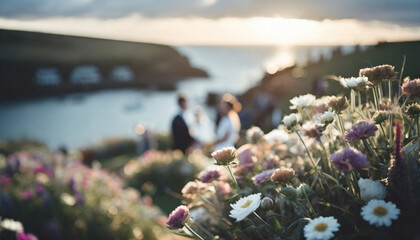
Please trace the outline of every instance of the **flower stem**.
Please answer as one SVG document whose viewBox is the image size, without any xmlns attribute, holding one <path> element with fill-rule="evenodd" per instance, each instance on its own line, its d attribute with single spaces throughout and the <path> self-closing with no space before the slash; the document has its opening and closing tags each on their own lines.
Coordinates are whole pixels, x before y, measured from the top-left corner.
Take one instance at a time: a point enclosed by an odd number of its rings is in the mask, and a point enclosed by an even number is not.
<svg viewBox="0 0 420 240">
<path fill-rule="evenodd" d="M 237 194 L 240 195 L 242 195 L 240 189 L 239 185 L 234 175 L 230 165 L 227 165 L 227 168 L 231 176 L 237 190 Z"/>
<path fill-rule="evenodd" d="M 186 223 L 185 222 L 185 227 L 195 236 L 199 239 L 201 240 L 205 240 L 197 233 Z"/>
<path fill-rule="evenodd" d="M 273 230 L 274 232 L 274 229 L 265 221 L 254 211 L 253 214 L 261 221 L 267 226 L 271 229 L 269 230 Z"/>
<path fill-rule="evenodd" d="M 300 140 L 303 144 L 305 148 L 306 152 L 314 167 L 316 172 L 318 173 L 325 182 L 329 190 L 330 190 L 327 180 L 326 180 L 324 175 L 322 174 L 317 166 L 317 165 L 312 158 L 310 153 L 306 145 L 298 131 L 293 127 L 293 129 L 298 136 Z M 321 187 L 324 188 L 321 181 L 320 180 Z"/>
<path fill-rule="evenodd" d="M 362 139 L 362 140 L 364 144 L 367 149 L 378 162 L 379 164 L 379 158 L 368 142 L 366 139 Z"/>
</svg>

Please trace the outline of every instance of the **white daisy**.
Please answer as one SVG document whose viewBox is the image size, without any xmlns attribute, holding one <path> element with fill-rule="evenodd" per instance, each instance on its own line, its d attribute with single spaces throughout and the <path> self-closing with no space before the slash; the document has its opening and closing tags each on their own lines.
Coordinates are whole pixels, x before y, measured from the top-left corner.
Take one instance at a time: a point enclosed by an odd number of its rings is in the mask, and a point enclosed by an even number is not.
<svg viewBox="0 0 420 240">
<path fill-rule="evenodd" d="M 400 214 L 400 210 L 396 207 L 396 205 L 390 202 L 386 202 L 382 200 L 378 200 L 374 199 L 369 201 L 368 204 L 363 207 L 362 206 L 362 210 L 361 214 L 364 220 L 368 221 L 371 225 L 375 225 L 376 227 L 385 226 L 389 227 L 392 223 L 392 220 L 394 220 L 398 219 L 398 215 Z"/>
<path fill-rule="evenodd" d="M 256 210 L 260 206 L 261 198 L 261 193 L 255 193 L 257 194 L 252 194 L 248 196 L 239 199 L 236 203 L 232 204 L 231 205 L 232 209 L 229 216 L 236 219 L 236 222 L 242 221 L 245 218 L 250 214 Z"/>
<path fill-rule="evenodd" d="M 285 125 L 289 128 L 290 128 L 296 125 L 299 120 L 299 115 L 298 115 L 294 113 L 293 113 L 289 115 L 284 117 L 283 120 L 284 125 Z"/>
<path fill-rule="evenodd" d="M 315 102 L 316 98 L 314 95 L 310 94 L 305 94 L 307 95 L 302 95 L 298 97 L 295 97 L 290 100 L 290 103 L 294 105 L 289 107 L 291 108 L 289 109 L 303 108 L 308 106 L 312 106 Z"/>
<path fill-rule="evenodd" d="M 352 88 L 357 88 L 361 86 L 366 85 L 368 81 L 368 77 L 363 76 L 361 77 L 357 77 L 345 78 L 341 78 L 340 80 L 341 84 L 345 86 L 345 87 Z"/>
<path fill-rule="evenodd" d="M 23 232 L 23 226 L 21 222 L 10 219 L 3 219 L 0 224 L 1 228 L 2 228 L 19 233 Z"/>
<path fill-rule="evenodd" d="M 308 224 L 304 227 L 304 235 L 307 240 L 326 240 L 330 239 L 335 235 L 332 233 L 338 231 L 340 225 L 334 217 L 318 217 L 318 218 L 310 220 Z"/>
<path fill-rule="evenodd" d="M 377 199 L 381 200 L 385 199 L 386 195 L 386 188 L 383 184 L 378 181 L 374 181 L 374 180 L 360 178 L 358 182 L 359 187 L 360 191 L 360 197 L 365 201 L 369 201 L 373 199 Z"/>
<path fill-rule="evenodd" d="M 289 140 L 289 136 L 287 132 L 282 129 L 275 129 L 265 135 L 264 136 L 264 140 L 268 142 L 268 143 L 272 143 L 279 142 L 284 143 L 288 141 Z"/>
</svg>

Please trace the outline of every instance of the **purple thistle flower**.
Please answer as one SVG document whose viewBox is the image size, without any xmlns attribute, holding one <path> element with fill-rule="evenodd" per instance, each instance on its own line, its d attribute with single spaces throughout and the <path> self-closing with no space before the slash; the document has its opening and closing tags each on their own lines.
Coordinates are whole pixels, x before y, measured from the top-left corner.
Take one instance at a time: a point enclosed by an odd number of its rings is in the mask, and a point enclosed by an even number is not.
<svg viewBox="0 0 420 240">
<path fill-rule="evenodd" d="M 375 131 L 378 129 L 375 124 L 364 120 L 360 120 L 355 123 L 352 127 L 346 134 L 344 138 L 347 141 L 356 141 L 358 140 L 367 138 L 375 135 Z"/>
<path fill-rule="evenodd" d="M 173 230 L 178 229 L 183 227 L 187 221 L 189 217 L 189 210 L 186 206 L 182 205 L 180 206 L 179 206 L 174 210 L 171 213 L 168 218 L 167 223 L 166 221 L 167 228 Z"/>
<path fill-rule="evenodd" d="M 209 183 L 220 178 L 220 172 L 217 170 L 204 170 L 198 174 L 198 178 L 199 178 L 201 182 L 205 183 Z"/>
<path fill-rule="evenodd" d="M 277 155 L 271 154 L 262 162 L 262 167 L 265 169 L 269 169 L 278 168 L 280 165 L 280 159 Z"/>
<path fill-rule="evenodd" d="M 332 163 L 338 170 L 343 172 L 347 172 L 353 169 L 360 169 L 369 167 L 369 163 L 366 156 L 362 153 L 357 150 L 348 147 L 346 148 L 341 150 L 330 155 L 330 160 L 331 158 Z"/>
<path fill-rule="evenodd" d="M 252 178 L 253 182 L 256 186 L 259 186 L 265 182 L 269 181 L 271 178 L 272 173 L 276 170 L 274 169 L 269 169 L 271 170 L 267 170 L 260 172 L 262 173 L 257 174 Z"/>
</svg>

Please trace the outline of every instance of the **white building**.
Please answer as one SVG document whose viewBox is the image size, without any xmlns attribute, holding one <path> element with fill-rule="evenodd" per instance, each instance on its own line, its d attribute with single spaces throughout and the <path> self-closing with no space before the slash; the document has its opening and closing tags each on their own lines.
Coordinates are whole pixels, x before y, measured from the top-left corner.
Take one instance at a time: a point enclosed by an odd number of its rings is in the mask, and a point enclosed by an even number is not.
<svg viewBox="0 0 420 240">
<path fill-rule="evenodd" d="M 62 78 L 59 72 L 56 68 L 41 68 L 37 70 L 34 77 L 34 82 L 38 85 L 44 86 L 53 85 L 57 85 L 61 84 Z"/>
<path fill-rule="evenodd" d="M 116 81 L 125 82 L 129 81 L 133 81 L 135 76 L 134 73 L 130 67 L 122 65 L 123 66 L 118 66 L 114 68 L 111 72 L 110 77 L 111 80 Z"/>
<path fill-rule="evenodd" d="M 73 71 L 70 76 L 70 83 L 77 84 L 95 84 L 100 82 L 102 77 L 101 78 L 101 74 L 99 70 L 96 66 L 90 65 L 85 65 L 81 66 L 77 66 Z"/>
</svg>

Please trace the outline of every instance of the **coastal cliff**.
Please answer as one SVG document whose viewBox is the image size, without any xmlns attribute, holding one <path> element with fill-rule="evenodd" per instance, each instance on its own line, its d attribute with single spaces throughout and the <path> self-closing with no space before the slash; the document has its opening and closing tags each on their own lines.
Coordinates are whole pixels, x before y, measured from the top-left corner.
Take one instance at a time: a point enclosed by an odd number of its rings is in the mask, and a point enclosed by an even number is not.
<svg viewBox="0 0 420 240">
<path fill-rule="evenodd" d="M 70 93 L 94 91 L 104 89 L 129 88 L 140 88 L 166 90 L 174 89 L 176 82 L 189 77 L 207 77 L 207 73 L 190 65 L 189 60 L 170 46 L 155 44 L 101 39 L 9 30 L 0 30 L 0 100 L 9 100 L 58 95 Z"/>
</svg>

